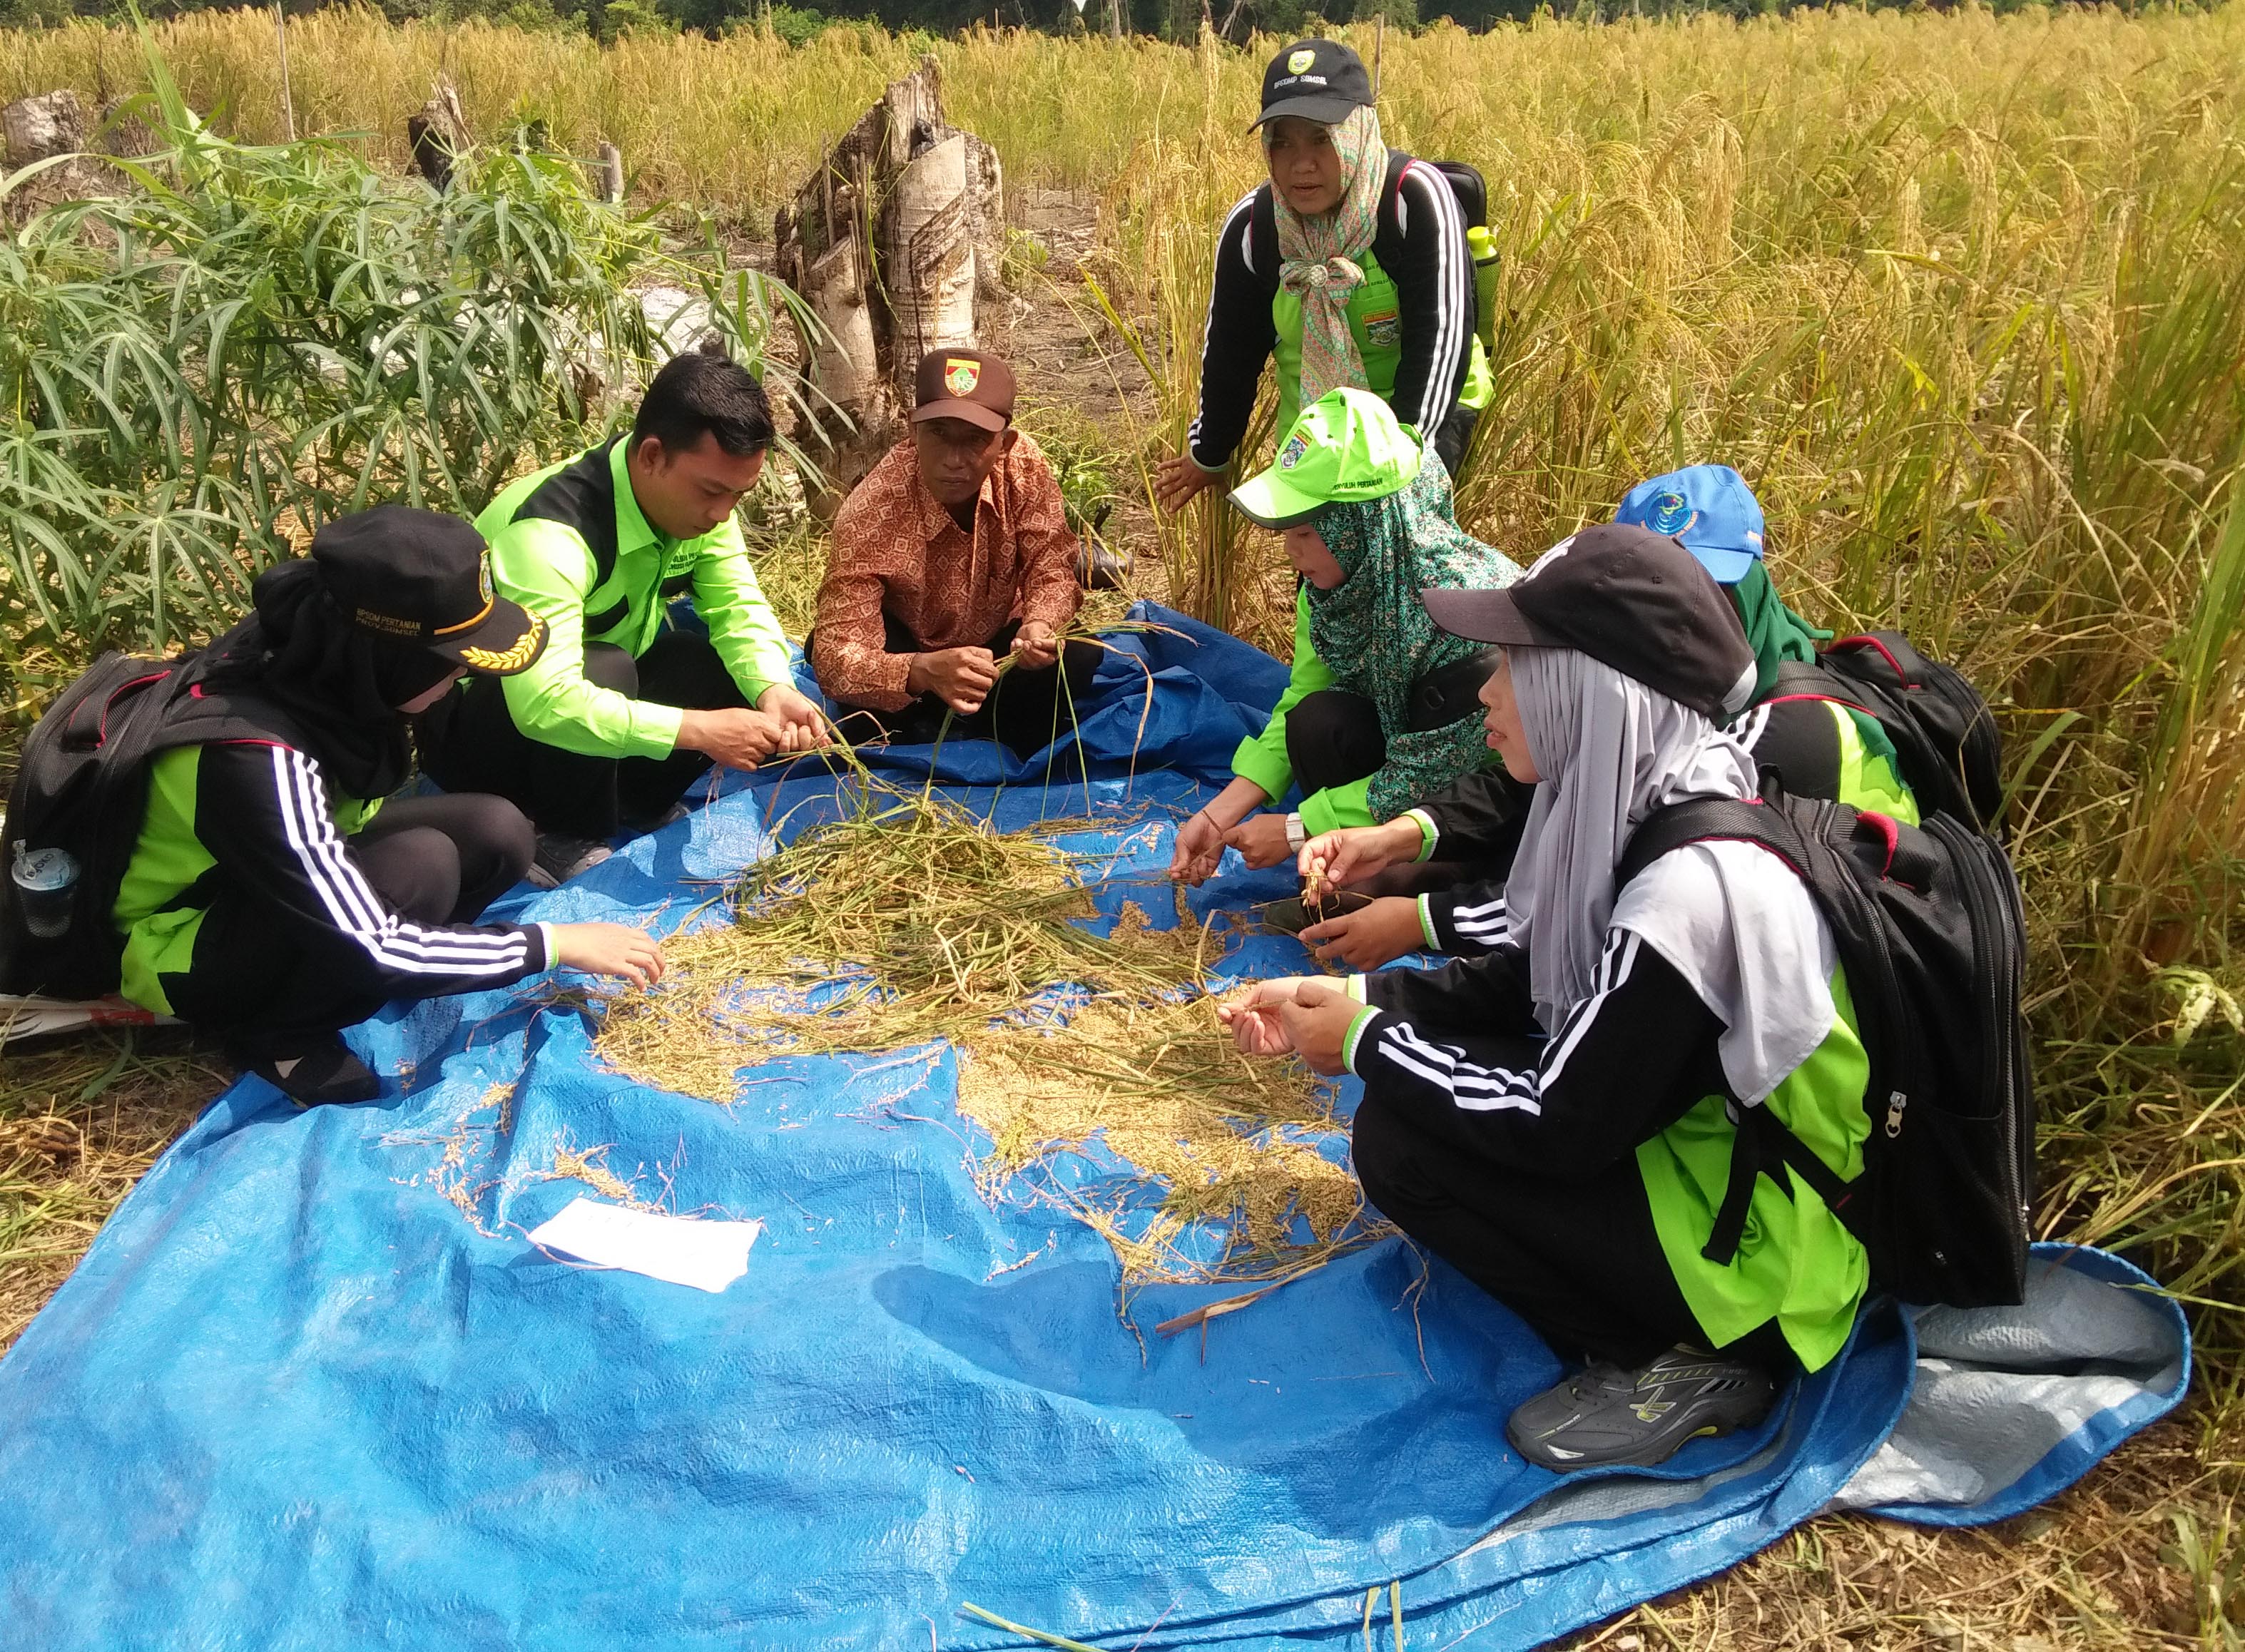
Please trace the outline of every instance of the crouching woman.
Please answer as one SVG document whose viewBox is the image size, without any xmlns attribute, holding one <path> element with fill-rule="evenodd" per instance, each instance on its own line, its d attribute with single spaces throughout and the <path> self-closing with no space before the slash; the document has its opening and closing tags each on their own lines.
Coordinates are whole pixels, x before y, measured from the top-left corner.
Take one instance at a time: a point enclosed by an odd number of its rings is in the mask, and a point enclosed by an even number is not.
<svg viewBox="0 0 2245 1652">
<path fill-rule="evenodd" d="M 1538 783 L 1506 893 L 1509 940 L 1496 951 L 1432 972 L 1388 971 L 1340 985 L 1306 978 L 1265 983 L 1220 1011 L 1250 1053 L 1298 1052 L 1316 1069 L 1363 1078 L 1353 1154 L 1368 1199 L 1587 1368 L 1514 1412 L 1508 1433 L 1526 1458 L 1552 1470 L 1661 1462 L 1688 1439 L 1751 1425 L 1791 1368 L 1820 1369 L 1843 1347 L 1869 1276 L 1863 1249 L 1813 1190 L 1780 1165 L 1754 1181 L 1734 1249 L 1719 1235 L 1741 1108 L 1766 1106 L 1841 1177 L 1861 1174 L 1868 1069 L 1831 937 L 1805 885 L 1761 849 L 1737 842 L 1696 843 L 1660 856 L 1617 891 L 1614 881 L 1631 831 L 1657 809 L 1690 799 L 1754 797 L 1754 764 L 1717 721 L 1749 693 L 1755 661 L 1732 605 L 1683 547 L 1638 527 L 1589 529 L 1506 592 L 1428 592 L 1428 610 L 1446 629 L 1502 646 L 1505 656 L 1482 691 L 1487 738 L 1515 776 Z"/>
<path fill-rule="evenodd" d="M 657 943 L 640 931 L 615 924 L 478 923 L 485 906 L 522 878 L 532 858 L 532 827 L 512 802 L 472 792 L 384 802 L 411 774 L 409 721 L 468 673 L 502 675 L 526 668 L 543 649 L 546 633 L 536 615 L 492 594 L 481 537 L 464 521 L 431 512 L 386 505 L 329 522 L 314 537 L 310 556 L 268 569 L 254 586 L 254 613 L 205 651 L 179 663 L 160 753 L 148 766 L 146 813 L 114 899 L 123 995 L 221 1036 L 236 1059 L 301 1105 L 373 1100 L 380 1083 L 337 1035 L 388 1003 L 502 986 L 550 967 L 569 966 L 647 985 L 662 972 Z"/>
</svg>

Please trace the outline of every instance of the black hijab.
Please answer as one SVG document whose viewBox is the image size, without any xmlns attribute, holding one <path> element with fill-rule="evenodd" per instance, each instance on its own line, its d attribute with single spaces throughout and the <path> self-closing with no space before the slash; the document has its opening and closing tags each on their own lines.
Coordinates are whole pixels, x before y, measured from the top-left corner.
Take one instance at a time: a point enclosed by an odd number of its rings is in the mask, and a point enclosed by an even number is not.
<svg viewBox="0 0 2245 1652">
<path fill-rule="evenodd" d="M 404 783 L 412 767 L 409 722 L 397 708 L 434 687 L 454 668 L 452 662 L 424 647 L 385 640 L 349 623 L 329 592 L 319 565 L 308 558 L 281 563 L 259 576 L 253 586 L 254 613 L 202 653 L 188 679 L 207 698 L 260 703 L 278 715 L 297 744 L 320 764 L 332 788 L 361 801 L 384 796 Z M 257 719 L 253 706 L 237 704 L 226 708 Z"/>
</svg>

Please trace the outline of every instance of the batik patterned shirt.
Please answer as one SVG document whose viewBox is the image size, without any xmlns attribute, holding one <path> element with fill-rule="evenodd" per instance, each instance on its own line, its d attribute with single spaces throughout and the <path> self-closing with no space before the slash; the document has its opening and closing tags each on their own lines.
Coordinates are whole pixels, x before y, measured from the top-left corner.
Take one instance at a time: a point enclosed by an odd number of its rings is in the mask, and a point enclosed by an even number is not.
<svg viewBox="0 0 2245 1652">
<path fill-rule="evenodd" d="M 828 569 L 818 595 L 811 664 L 821 687 L 834 700 L 885 711 L 902 710 L 913 700 L 906 683 L 911 655 L 888 652 L 883 615 L 893 619 L 929 650 L 986 644 L 1010 619 L 1065 626 L 1078 608 L 1077 538 L 1067 526 L 1058 481 L 1039 446 L 1024 432 L 986 481 L 977 501 L 972 533 L 964 531 L 920 483 L 914 445 L 909 438 L 887 453 L 854 489 L 835 518 Z"/>
</svg>

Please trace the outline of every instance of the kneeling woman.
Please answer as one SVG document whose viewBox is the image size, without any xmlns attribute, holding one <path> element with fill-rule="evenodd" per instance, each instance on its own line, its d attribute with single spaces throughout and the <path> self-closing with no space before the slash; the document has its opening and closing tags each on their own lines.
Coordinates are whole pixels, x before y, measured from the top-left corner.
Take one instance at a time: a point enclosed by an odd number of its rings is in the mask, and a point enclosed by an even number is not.
<svg viewBox="0 0 2245 1652">
<path fill-rule="evenodd" d="M 480 536 L 463 520 L 424 511 L 382 506 L 322 526 L 308 558 L 270 568 L 255 581 L 254 615 L 180 667 L 159 754 L 149 764 L 146 813 L 112 909 L 123 941 L 120 991 L 131 1000 L 220 1033 L 239 1060 L 301 1104 L 371 1100 L 379 1084 L 336 1034 L 390 1002 L 500 986 L 555 965 L 648 983 L 661 974 L 661 953 L 646 933 L 614 924 L 477 925 L 483 907 L 524 877 L 534 849 L 530 824 L 511 802 L 480 794 L 381 801 L 410 776 L 408 721 L 469 671 L 502 674 L 527 667 L 545 644 L 542 621 L 492 594 Z"/>
<path fill-rule="evenodd" d="M 1696 797 L 1753 798 L 1758 779 L 1747 753 L 1714 721 L 1744 696 L 1754 658 L 1726 597 L 1682 546 L 1636 527 L 1590 528 L 1508 592 L 1428 592 L 1428 607 L 1448 629 L 1503 645 L 1506 656 L 1482 691 L 1488 738 L 1514 775 L 1540 782 L 1507 890 L 1510 939 L 1497 951 L 1430 972 L 1390 971 L 1339 985 L 1307 979 L 1265 983 L 1222 1012 L 1250 1053 L 1298 1051 L 1320 1072 L 1355 1071 L 1366 1086 L 1354 1125 L 1354 1162 L 1368 1198 L 1399 1225 L 1521 1315 L 1563 1355 L 1587 1354 L 1590 1368 L 1516 1410 L 1508 1432 L 1525 1457 L 1553 1470 L 1662 1461 L 1687 1439 L 1756 1421 L 1784 1371 L 1823 1366 L 1844 1345 L 1868 1278 L 1862 1248 L 1812 1190 L 1783 1168 L 1755 1182 L 1734 1253 L 1713 1241 L 1731 1176 L 1734 1109 L 1766 1106 L 1841 1177 L 1861 1174 L 1868 1069 L 1828 931 L 1804 884 L 1760 848 L 1735 842 L 1692 843 L 1660 857 L 1617 892 L 1614 877 L 1632 829 L 1658 809 Z"/>
<path fill-rule="evenodd" d="M 1233 756 L 1235 780 L 1179 829 L 1170 875 L 1197 884 L 1211 875 L 1227 842 L 1258 868 L 1285 860 L 1312 834 L 1387 821 L 1487 761 L 1474 701 L 1492 650 L 1438 630 L 1419 598 L 1425 588 L 1497 588 L 1519 576 L 1516 565 L 1456 525 L 1448 475 L 1378 396 L 1346 388 L 1330 392 L 1297 422 L 1272 467 L 1236 490 L 1231 499 L 1252 521 L 1283 532 L 1286 553 L 1299 575 L 1292 680 L 1262 733 L 1242 741 Z M 1298 782 L 1306 796 L 1297 813 L 1250 816 Z"/>
</svg>

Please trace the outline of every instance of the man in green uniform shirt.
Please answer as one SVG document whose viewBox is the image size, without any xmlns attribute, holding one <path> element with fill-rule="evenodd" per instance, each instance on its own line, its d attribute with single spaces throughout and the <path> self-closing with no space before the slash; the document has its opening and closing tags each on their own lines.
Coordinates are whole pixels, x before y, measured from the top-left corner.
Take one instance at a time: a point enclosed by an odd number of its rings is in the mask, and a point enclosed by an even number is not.
<svg viewBox="0 0 2245 1652">
<path fill-rule="evenodd" d="M 748 769 L 776 753 L 805 749 L 828 737 L 818 708 L 793 687 L 787 641 L 763 595 L 732 513 L 759 477 L 774 430 L 768 401 L 756 379 L 723 355 L 695 351 L 673 359 L 650 383 L 630 433 L 512 484 L 478 518 L 499 592 L 544 619 L 552 640 L 536 663 L 516 677 L 478 679 L 432 717 L 422 733 L 425 768 L 443 787 L 505 796 L 528 814 L 539 833 L 533 880 L 551 885 L 605 859 L 618 831 L 647 831 L 673 816 L 686 789 L 714 762 Z M 708 637 L 665 625 L 668 599 L 689 592 Z"/>
</svg>

